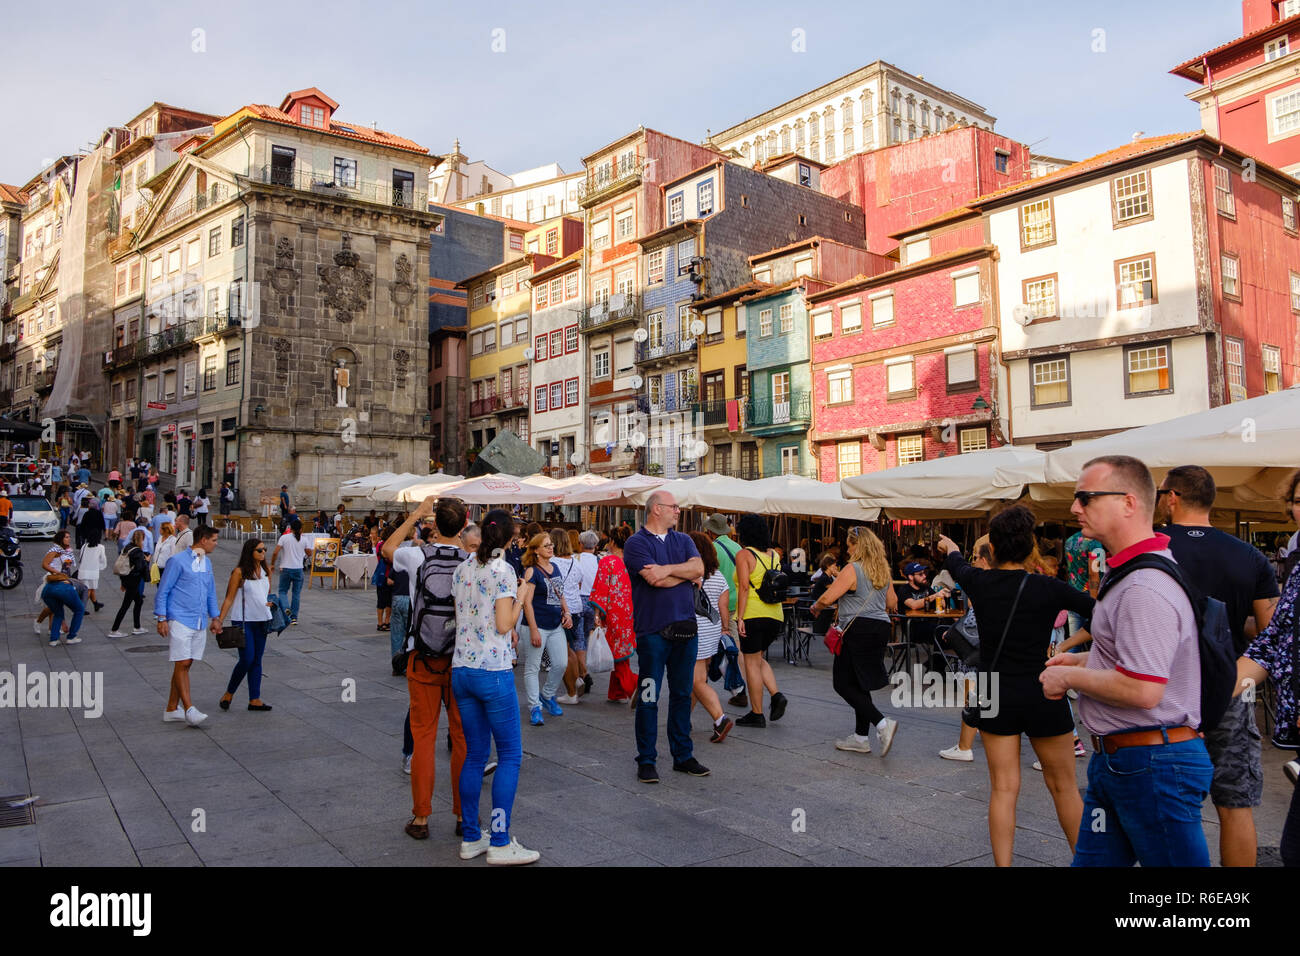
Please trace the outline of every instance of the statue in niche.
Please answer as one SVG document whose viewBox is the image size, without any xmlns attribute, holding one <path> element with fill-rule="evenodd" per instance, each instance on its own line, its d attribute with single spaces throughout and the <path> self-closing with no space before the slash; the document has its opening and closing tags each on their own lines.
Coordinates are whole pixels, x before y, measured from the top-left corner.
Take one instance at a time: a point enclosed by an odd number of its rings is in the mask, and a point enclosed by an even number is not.
<svg viewBox="0 0 1300 956">
<path fill-rule="evenodd" d="M 332 371 L 336 387 L 336 408 L 348 408 L 347 395 L 350 384 L 350 372 L 344 359 L 338 359 L 336 368 Z"/>
</svg>

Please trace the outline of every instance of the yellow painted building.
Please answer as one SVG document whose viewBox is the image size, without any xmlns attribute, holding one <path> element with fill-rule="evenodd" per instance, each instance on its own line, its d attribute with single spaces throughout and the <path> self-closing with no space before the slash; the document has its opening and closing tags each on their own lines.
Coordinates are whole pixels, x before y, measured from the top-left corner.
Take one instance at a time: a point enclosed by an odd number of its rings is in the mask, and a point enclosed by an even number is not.
<svg viewBox="0 0 1300 956">
<path fill-rule="evenodd" d="M 708 447 L 701 473 L 715 473 L 753 479 L 759 478 L 759 450 L 757 442 L 744 433 L 744 407 L 748 397 L 747 350 L 744 324 L 744 309 L 736 309 L 739 298 L 763 288 L 762 283 L 750 282 L 708 299 L 698 301 L 694 307 L 705 323 L 705 332 L 700 342 L 699 362 L 700 414 L 697 420 L 703 426 L 703 439 Z"/>
<path fill-rule="evenodd" d="M 530 345 L 531 290 L 529 280 L 533 270 L 532 257 L 526 254 L 462 281 L 458 287 L 467 289 L 468 303 L 469 398 L 468 450 L 476 453 L 488 445 L 501 430 L 509 429 L 525 442 L 529 442 L 530 363 L 524 352 Z"/>
</svg>

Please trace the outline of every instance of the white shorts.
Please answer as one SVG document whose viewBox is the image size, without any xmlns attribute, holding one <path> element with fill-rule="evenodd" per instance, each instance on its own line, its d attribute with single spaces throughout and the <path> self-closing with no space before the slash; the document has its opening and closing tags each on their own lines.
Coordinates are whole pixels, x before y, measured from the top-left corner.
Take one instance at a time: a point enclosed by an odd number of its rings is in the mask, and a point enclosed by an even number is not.
<svg viewBox="0 0 1300 956">
<path fill-rule="evenodd" d="M 192 630 L 178 621 L 170 620 L 168 626 L 170 648 L 169 661 L 201 660 L 204 652 L 208 633 L 206 629 Z"/>
</svg>

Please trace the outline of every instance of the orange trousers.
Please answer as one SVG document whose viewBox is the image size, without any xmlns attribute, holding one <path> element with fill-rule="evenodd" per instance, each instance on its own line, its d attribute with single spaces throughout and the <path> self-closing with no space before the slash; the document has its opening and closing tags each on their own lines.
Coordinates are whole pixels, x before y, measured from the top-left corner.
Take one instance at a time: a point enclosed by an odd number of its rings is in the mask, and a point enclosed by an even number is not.
<svg viewBox="0 0 1300 956">
<path fill-rule="evenodd" d="M 410 723 L 414 747 L 411 764 L 412 815 L 425 818 L 431 814 L 431 803 L 435 780 L 435 755 L 438 742 L 438 726 L 442 705 L 446 705 L 452 745 L 451 757 L 453 809 L 459 819 L 461 809 L 459 787 L 459 779 L 466 755 L 466 744 L 459 713 L 451 687 L 451 658 L 435 661 L 432 667 L 413 652 L 408 658 L 407 677 L 410 702 Z"/>
</svg>

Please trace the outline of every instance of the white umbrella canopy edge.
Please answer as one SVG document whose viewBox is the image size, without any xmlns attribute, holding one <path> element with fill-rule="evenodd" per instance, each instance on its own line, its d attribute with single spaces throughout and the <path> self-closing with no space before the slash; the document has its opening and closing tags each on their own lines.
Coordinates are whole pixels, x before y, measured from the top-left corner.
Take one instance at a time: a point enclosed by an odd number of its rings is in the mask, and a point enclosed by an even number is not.
<svg viewBox="0 0 1300 956">
<path fill-rule="evenodd" d="M 1037 449 L 1006 445 L 998 448 L 928 460 L 881 470 L 843 479 L 839 485 L 845 499 L 863 499 L 872 504 L 889 508 L 890 503 L 913 508 L 945 508 L 948 499 L 976 499 L 1013 500 L 1021 496 L 1026 485 L 1044 481 L 1047 456 Z"/>
</svg>

